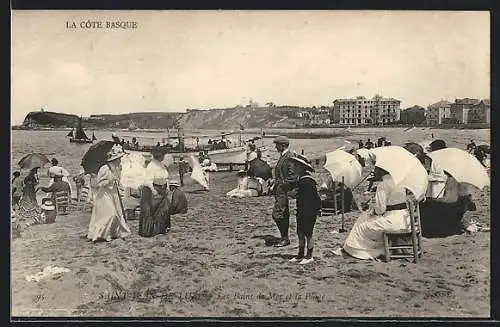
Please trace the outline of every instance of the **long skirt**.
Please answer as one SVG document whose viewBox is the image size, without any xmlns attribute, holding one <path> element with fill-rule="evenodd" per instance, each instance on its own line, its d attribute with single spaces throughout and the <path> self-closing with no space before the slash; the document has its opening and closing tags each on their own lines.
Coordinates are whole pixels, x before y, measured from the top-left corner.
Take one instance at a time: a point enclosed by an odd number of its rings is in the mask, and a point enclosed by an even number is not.
<svg viewBox="0 0 500 327">
<path fill-rule="evenodd" d="M 93 241 L 102 240 L 109 241 L 115 238 L 122 238 L 128 236 L 131 232 L 124 218 L 124 214 L 121 209 L 120 201 L 118 193 L 111 188 L 105 187 L 97 188 L 97 192 L 95 195 L 91 218 L 87 238 Z"/>
<path fill-rule="evenodd" d="M 344 246 L 344 250 L 350 255 L 359 259 L 374 259 L 385 254 L 384 248 L 383 233 L 404 230 L 410 231 L 410 217 L 407 209 L 395 210 L 385 212 L 382 216 L 370 215 L 366 212 L 362 213 L 355 223 L 346 240 Z"/>
<path fill-rule="evenodd" d="M 159 203 L 158 199 L 155 199 L 150 188 L 148 187 L 143 187 L 142 192 L 140 204 L 139 233 L 140 236 L 145 237 L 151 237 L 155 236 L 159 234 L 165 234 L 167 228 L 170 228 L 170 215 L 167 207 L 163 209 L 161 215 L 156 214 L 159 205 L 165 205 L 165 203 Z"/>
<path fill-rule="evenodd" d="M 41 215 L 42 211 L 36 200 L 36 195 L 34 189 L 26 187 L 24 192 L 18 204 L 16 212 L 16 216 L 17 220 L 22 228 L 35 224 L 41 223 Z"/>
</svg>

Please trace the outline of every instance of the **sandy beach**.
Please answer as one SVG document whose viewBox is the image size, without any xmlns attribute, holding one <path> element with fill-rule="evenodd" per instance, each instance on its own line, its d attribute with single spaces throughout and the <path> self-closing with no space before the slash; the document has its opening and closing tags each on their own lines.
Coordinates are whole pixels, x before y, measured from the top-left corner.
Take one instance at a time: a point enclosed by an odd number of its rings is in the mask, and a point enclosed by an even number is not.
<svg viewBox="0 0 500 327">
<path fill-rule="evenodd" d="M 166 235 L 143 239 L 137 233 L 139 221 L 128 221 L 133 233 L 128 239 L 94 244 L 85 239 L 91 212 L 77 212 L 57 218 L 56 223 L 33 226 L 23 232 L 21 238 L 12 240 L 12 316 L 81 316 L 260 317 L 477 317 L 488 317 L 490 310 L 490 232 L 480 232 L 433 239 L 424 239 L 422 261 L 416 264 L 406 260 L 395 260 L 390 262 L 364 261 L 336 256 L 332 252 L 342 245 L 347 235 L 339 232 L 340 216 L 320 217 L 315 228 L 315 262 L 307 267 L 287 263 L 297 250 L 294 214 L 290 226 L 291 246 L 279 248 L 265 246 L 266 240 L 279 235 L 271 216 L 273 197 L 234 199 L 226 198 L 224 194 L 236 186 L 236 176 L 232 173 L 211 173 L 211 191 L 204 193 L 198 185 L 191 183 L 185 187 L 189 202 L 188 214 L 172 216 L 172 230 Z M 478 211 L 466 213 L 465 219 L 473 219 L 487 228 L 490 223 L 490 194 L 488 190 L 474 194 Z M 70 272 L 38 282 L 28 282 L 24 277 L 37 273 L 49 265 L 68 268 Z M 454 131 L 447 140 L 451 145 L 466 142 L 471 135 L 484 139 L 489 135 L 473 131 L 460 135 Z M 359 213 L 346 213 L 346 229 L 350 229 Z M 390 137 L 395 143 L 408 135 L 399 131 Z M 361 199 L 365 184 L 355 191 L 355 197 Z M 72 153 L 71 162 L 78 163 L 78 158 Z M 335 139 L 332 143 L 340 144 L 344 141 Z"/>
</svg>

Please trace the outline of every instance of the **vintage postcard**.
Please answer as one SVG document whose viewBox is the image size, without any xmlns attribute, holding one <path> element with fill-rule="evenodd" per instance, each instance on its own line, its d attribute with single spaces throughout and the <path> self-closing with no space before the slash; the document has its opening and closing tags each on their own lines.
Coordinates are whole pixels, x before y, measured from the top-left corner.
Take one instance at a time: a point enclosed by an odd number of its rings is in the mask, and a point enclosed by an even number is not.
<svg viewBox="0 0 500 327">
<path fill-rule="evenodd" d="M 12 11 L 11 200 L 11 316 L 16 317 L 255 317 L 363 317 L 451 317 L 490 318 L 490 14 L 486 11 L 92 11 Z"/>
</svg>

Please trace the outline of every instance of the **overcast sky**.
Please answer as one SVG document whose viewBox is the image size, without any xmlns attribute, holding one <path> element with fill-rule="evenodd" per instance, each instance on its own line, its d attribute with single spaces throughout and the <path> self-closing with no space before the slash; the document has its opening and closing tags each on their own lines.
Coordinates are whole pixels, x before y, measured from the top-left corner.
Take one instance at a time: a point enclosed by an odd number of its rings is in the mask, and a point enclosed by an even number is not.
<svg viewBox="0 0 500 327">
<path fill-rule="evenodd" d="M 311 105 L 329 105 L 334 99 L 363 95 L 371 98 L 375 93 L 400 99 L 404 108 L 417 104 L 424 106 L 444 98 L 450 100 L 459 97 L 489 98 L 490 88 L 490 24 L 488 12 L 316 11 L 195 11 L 191 12 L 153 11 L 129 12 L 79 11 L 13 11 L 12 19 L 12 124 L 21 123 L 26 113 L 43 107 L 47 110 L 85 115 L 104 113 L 121 113 L 147 111 L 183 111 L 187 108 L 205 108 L 228 107 L 248 103 L 249 97 L 263 105 L 270 100 L 276 104 Z M 137 21 L 137 29 L 66 29 L 66 21 L 79 23 L 87 19 L 104 21 L 109 20 Z"/>
</svg>

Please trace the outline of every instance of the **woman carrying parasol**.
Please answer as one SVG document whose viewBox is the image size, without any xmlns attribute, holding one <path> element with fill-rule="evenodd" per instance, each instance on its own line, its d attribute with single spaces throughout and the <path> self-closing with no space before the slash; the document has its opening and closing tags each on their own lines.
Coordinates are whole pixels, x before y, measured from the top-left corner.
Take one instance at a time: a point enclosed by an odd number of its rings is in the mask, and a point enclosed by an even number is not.
<svg viewBox="0 0 500 327">
<path fill-rule="evenodd" d="M 121 158 L 125 153 L 120 145 L 115 144 L 106 155 L 106 164 L 99 168 L 95 181 L 95 187 L 94 202 L 91 219 L 87 236 L 88 239 L 95 242 L 101 240 L 110 241 L 115 238 L 123 238 L 132 233 L 126 223 L 120 197 L 117 186 L 119 182 L 121 173 Z"/>
</svg>

